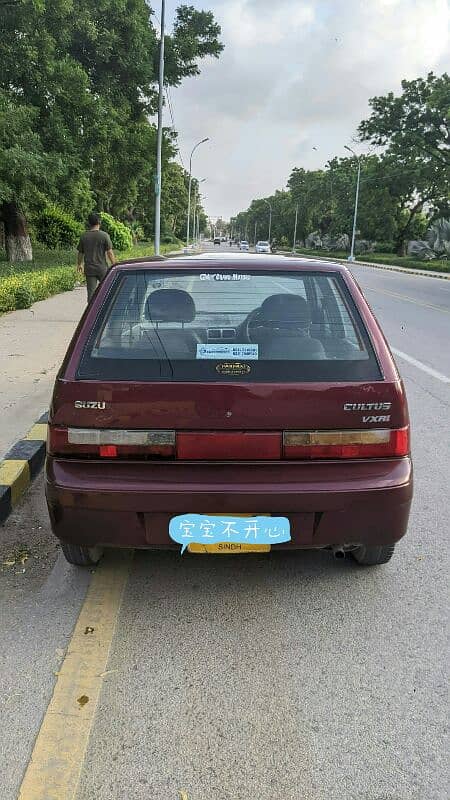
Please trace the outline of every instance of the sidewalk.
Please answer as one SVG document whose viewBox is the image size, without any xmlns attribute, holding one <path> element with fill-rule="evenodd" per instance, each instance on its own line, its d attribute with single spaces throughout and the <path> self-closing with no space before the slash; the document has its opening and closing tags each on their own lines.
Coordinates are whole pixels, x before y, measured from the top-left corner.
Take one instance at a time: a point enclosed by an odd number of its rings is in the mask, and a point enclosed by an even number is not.
<svg viewBox="0 0 450 800">
<path fill-rule="evenodd" d="M 8 313 L 0 317 L 0 459 L 13 444 L 24 435 L 40 415 L 48 409 L 55 378 L 69 342 L 86 304 L 86 287 L 81 287 L 34 304 L 31 308 Z"/>
<path fill-rule="evenodd" d="M 23 437 L 40 416 L 48 410 L 56 374 L 60 366 L 69 342 L 86 305 L 86 288 L 83 286 L 33 304 L 31 308 L 0 315 L 0 461 L 14 443 Z M 170 257 L 182 254 L 181 250 L 165 254 Z"/>
</svg>

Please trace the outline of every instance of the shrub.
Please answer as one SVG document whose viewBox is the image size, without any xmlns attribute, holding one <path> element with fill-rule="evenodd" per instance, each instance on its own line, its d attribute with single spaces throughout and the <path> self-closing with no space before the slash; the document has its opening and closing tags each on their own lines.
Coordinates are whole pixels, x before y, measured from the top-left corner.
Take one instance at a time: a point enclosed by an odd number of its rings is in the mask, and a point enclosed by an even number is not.
<svg viewBox="0 0 450 800">
<path fill-rule="evenodd" d="M 37 239 L 51 249 L 75 247 L 80 236 L 84 229 L 71 215 L 55 206 L 50 206 L 42 211 L 34 220 L 34 225 Z"/>
<path fill-rule="evenodd" d="M 145 236 L 144 230 L 140 222 L 135 221 L 126 223 L 126 227 L 128 227 L 132 235 L 133 243 L 136 244 L 140 241 L 144 240 Z"/>
<path fill-rule="evenodd" d="M 107 213 L 101 212 L 101 226 L 109 235 L 111 239 L 113 247 L 119 251 L 123 251 L 131 248 L 133 244 L 131 231 L 127 226 Z"/>
<path fill-rule="evenodd" d="M 25 284 L 21 284 L 16 288 L 14 292 L 15 304 L 15 309 L 23 309 L 28 308 L 32 305 L 33 301 L 33 294 L 31 288 Z"/>
<path fill-rule="evenodd" d="M 179 243 L 177 238 L 174 234 L 169 232 L 162 235 L 162 243 L 167 244 L 175 244 Z"/>
<path fill-rule="evenodd" d="M 0 314 L 17 309 L 30 307 L 34 302 L 45 299 L 60 292 L 72 290 L 79 279 L 76 268 L 67 266 L 44 269 L 36 269 L 28 271 L 22 270 L 18 271 L 14 274 L 8 274 L 0 278 Z"/>
<path fill-rule="evenodd" d="M 394 246 L 393 242 L 376 242 L 375 245 L 375 252 L 378 253 L 384 253 L 382 254 L 388 253 L 390 254 L 394 252 Z"/>
</svg>

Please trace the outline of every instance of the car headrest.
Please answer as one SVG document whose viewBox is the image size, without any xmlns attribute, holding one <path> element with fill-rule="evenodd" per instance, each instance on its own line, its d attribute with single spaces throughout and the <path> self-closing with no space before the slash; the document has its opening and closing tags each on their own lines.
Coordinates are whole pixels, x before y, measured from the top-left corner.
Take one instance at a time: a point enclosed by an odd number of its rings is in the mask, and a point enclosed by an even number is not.
<svg viewBox="0 0 450 800">
<path fill-rule="evenodd" d="M 261 306 L 260 313 L 260 319 L 267 321 L 275 322 L 294 323 L 302 327 L 306 327 L 310 324 L 311 320 L 310 312 L 306 300 L 299 296 L 291 294 L 277 294 L 269 297 L 264 300 Z"/>
<path fill-rule="evenodd" d="M 153 292 L 149 297 L 146 304 L 146 317 L 153 322 L 167 322 L 188 323 L 193 321 L 196 314 L 195 304 L 192 298 L 186 291 L 174 289 L 161 289 Z"/>
</svg>

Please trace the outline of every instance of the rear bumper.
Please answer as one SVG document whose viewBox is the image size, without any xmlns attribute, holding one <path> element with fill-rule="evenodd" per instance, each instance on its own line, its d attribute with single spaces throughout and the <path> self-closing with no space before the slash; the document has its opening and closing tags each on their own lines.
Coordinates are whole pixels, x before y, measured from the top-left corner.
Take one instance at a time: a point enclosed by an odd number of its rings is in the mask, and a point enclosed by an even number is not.
<svg viewBox="0 0 450 800">
<path fill-rule="evenodd" d="M 281 548 L 318 548 L 347 543 L 386 544 L 396 542 L 406 533 L 412 496 L 412 466 L 409 458 L 351 462 L 301 463 L 297 462 L 193 463 L 108 462 L 67 460 L 48 457 L 46 464 L 46 492 L 53 532 L 62 540 L 88 546 L 180 548 L 167 536 L 170 518 L 183 513 L 228 514 L 274 514 L 287 516 L 291 521 L 292 541 Z"/>
</svg>

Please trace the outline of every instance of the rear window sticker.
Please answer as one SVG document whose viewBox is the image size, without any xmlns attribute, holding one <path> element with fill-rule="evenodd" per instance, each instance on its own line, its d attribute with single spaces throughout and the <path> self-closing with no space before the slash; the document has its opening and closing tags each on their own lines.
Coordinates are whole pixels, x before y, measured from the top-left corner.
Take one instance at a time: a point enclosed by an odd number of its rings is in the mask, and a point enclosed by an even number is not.
<svg viewBox="0 0 450 800">
<path fill-rule="evenodd" d="M 238 273 L 229 274 L 225 273 L 203 273 L 199 275 L 201 281 L 211 281 L 209 280 L 218 281 L 250 281 L 251 277 L 250 275 Z"/>
<path fill-rule="evenodd" d="M 246 375 L 250 374 L 251 370 L 251 366 L 248 364 L 236 361 L 237 362 L 224 362 L 217 364 L 215 369 L 220 375 L 237 376 L 242 375 Z"/>
<path fill-rule="evenodd" d="M 201 360 L 205 359 L 212 360 L 226 359 L 247 360 L 258 360 L 259 357 L 257 344 L 197 344 L 197 359 Z"/>
</svg>

